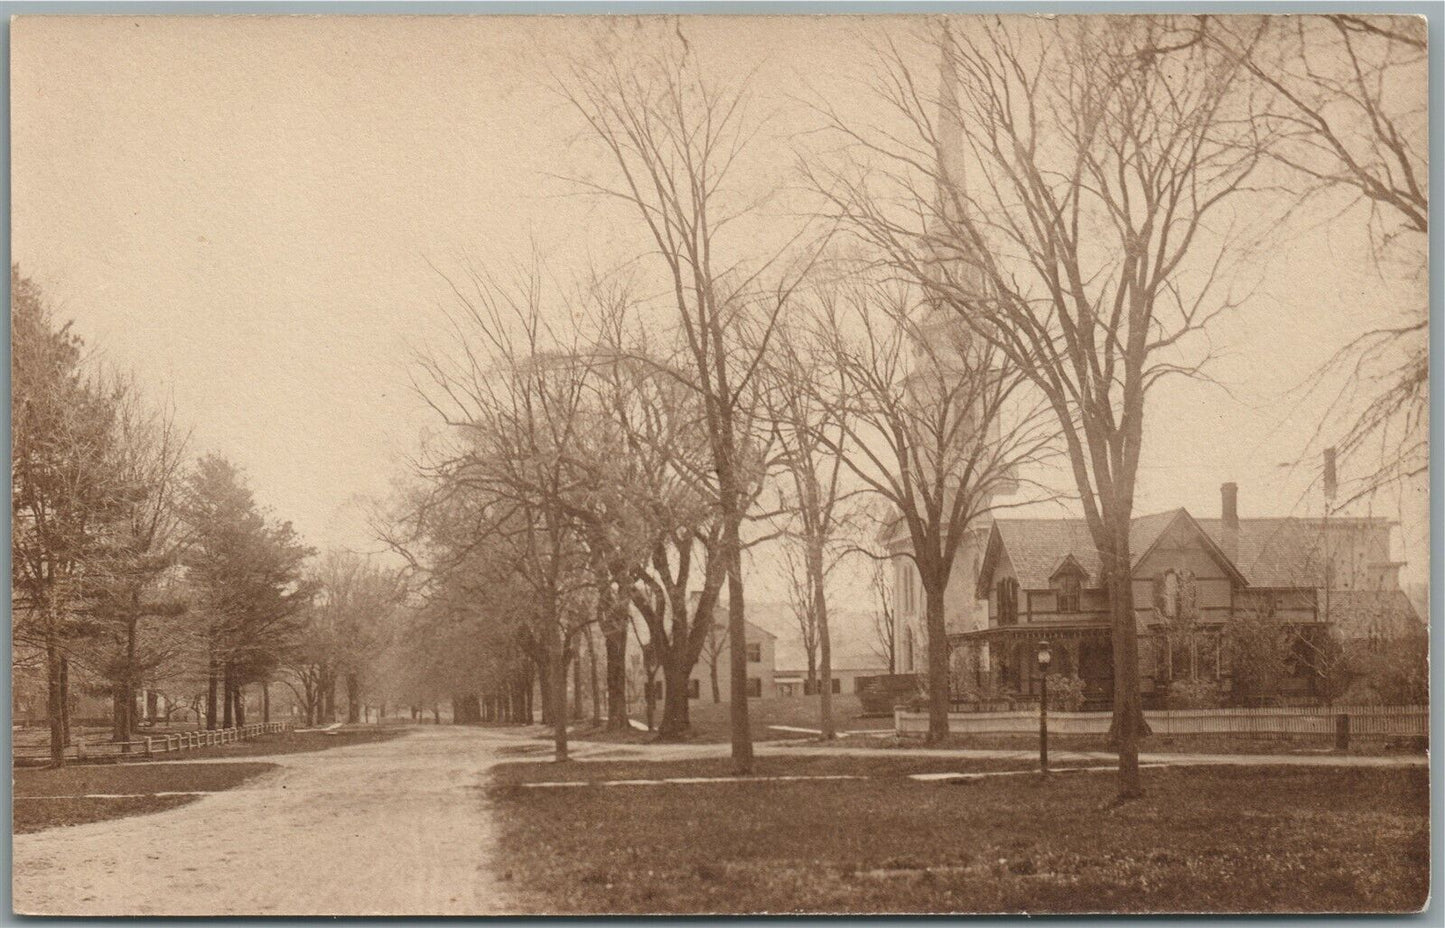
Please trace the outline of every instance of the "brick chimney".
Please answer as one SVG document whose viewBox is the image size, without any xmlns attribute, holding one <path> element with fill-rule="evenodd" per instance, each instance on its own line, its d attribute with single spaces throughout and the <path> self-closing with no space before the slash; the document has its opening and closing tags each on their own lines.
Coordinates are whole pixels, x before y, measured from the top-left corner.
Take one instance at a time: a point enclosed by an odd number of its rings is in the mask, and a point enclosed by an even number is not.
<svg viewBox="0 0 1445 928">
<path fill-rule="evenodd" d="M 1238 555 L 1239 517 L 1238 516 L 1238 488 L 1235 482 L 1227 482 L 1221 485 L 1222 529 L 1220 544 L 1225 554 L 1233 561 Z"/>
</svg>

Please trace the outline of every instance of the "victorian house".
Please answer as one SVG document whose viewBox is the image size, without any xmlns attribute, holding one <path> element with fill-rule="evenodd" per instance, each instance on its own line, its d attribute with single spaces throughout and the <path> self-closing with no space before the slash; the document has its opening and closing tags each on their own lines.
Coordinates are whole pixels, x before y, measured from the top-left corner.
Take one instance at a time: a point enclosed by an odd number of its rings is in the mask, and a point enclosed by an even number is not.
<svg viewBox="0 0 1445 928">
<path fill-rule="evenodd" d="M 1339 640 L 1391 633 L 1381 623 L 1421 624 L 1398 582 L 1401 563 L 1390 559 L 1390 521 L 1374 518 L 1239 518 L 1235 484 L 1224 484 L 1219 518 L 1198 518 L 1183 508 L 1135 518 L 1131 528 L 1134 608 L 1139 638 L 1141 684 L 1146 706 L 1162 704 L 1171 686 L 1180 681 L 1210 681 L 1223 701 L 1234 704 L 1305 703 L 1320 699 Z M 1105 708 L 1112 702 L 1113 640 L 1106 588 L 1091 537 L 1083 519 L 998 519 L 993 522 L 976 569 L 968 570 L 978 609 L 949 635 L 957 659 L 979 691 L 1025 697 L 1036 695 L 1041 679 L 1034 655 L 1041 641 L 1048 640 L 1055 659 L 1050 672 L 1078 676 L 1084 682 L 1085 708 Z M 1239 664 L 1252 663 L 1249 648 L 1280 648 L 1279 671 L 1266 680 Z"/>
</svg>

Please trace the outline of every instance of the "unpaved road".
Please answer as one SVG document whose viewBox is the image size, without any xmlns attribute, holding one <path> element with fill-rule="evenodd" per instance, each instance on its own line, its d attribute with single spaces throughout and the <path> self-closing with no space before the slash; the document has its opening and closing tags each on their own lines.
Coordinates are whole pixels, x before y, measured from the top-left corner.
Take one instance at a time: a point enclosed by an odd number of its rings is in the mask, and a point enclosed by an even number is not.
<svg viewBox="0 0 1445 928">
<path fill-rule="evenodd" d="M 159 813 L 14 836 L 13 905 L 17 913 L 43 915 L 434 915 L 494 914 L 515 911 L 494 866 L 495 832 L 483 784 L 502 747 L 529 743 L 517 735 L 465 726 L 414 729 L 397 739 L 309 753 L 243 759 L 281 764 L 281 769 L 179 808 Z"/>
</svg>

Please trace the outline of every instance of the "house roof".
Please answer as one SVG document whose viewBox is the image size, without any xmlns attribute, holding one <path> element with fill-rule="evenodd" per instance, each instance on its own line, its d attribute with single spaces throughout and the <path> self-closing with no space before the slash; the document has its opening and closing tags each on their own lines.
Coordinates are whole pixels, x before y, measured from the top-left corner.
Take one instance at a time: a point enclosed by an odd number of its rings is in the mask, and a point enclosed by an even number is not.
<svg viewBox="0 0 1445 928">
<path fill-rule="evenodd" d="M 1028 588 L 1044 588 L 1067 560 L 1073 560 L 1085 574 L 1086 581 L 1097 581 L 1101 574 L 1099 557 L 1085 520 L 1080 518 L 1053 519 L 996 519 L 979 576 L 980 595 L 985 595 L 990 584 L 985 579 L 991 575 L 1001 550 L 1005 550 L 1021 586 Z M 1136 559 L 1151 547 L 1168 525 L 1185 510 L 1177 510 L 1134 518 L 1131 524 L 1130 547 Z"/>
<path fill-rule="evenodd" d="M 750 621 L 745 619 L 746 633 L 746 639 L 749 640 L 759 639 L 764 640 L 776 640 L 777 636 L 767 629 Z"/>
<path fill-rule="evenodd" d="M 770 624 L 775 624 L 772 620 L 777 608 L 776 604 L 744 601 L 745 640 L 775 640 L 778 636 L 764 625 L 753 621 L 754 617 Z M 715 622 L 725 628 L 728 620 L 729 600 L 723 595 L 714 604 L 713 613 Z"/>
<path fill-rule="evenodd" d="M 1334 518 L 1329 520 L 1284 517 L 1240 519 L 1235 561 L 1252 585 L 1268 587 L 1323 587 L 1327 585 L 1325 551 L 1326 532 L 1333 534 L 1353 531 L 1363 527 L 1376 530 L 1388 530 L 1390 523 L 1386 519 Z M 1224 535 L 1223 519 L 1202 519 L 1196 521 L 1218 542 L 1222 542 Z"/>
<path fill-rule="evenodd" d="M 1131 523 L 1130 548 L 1136 565 L 1174 522 L 1185 519 L 1204 533 L 1215 556 L 1250 586 L 1292 588 L 1325 586 L 1324 541 L 1326 533 L 1389 529 L 1385 519 L 1345 518 L 1323 519 L 1277 518 L 1241 518 L 1231 554 L 1222 519 L 1195 519 L 1183 508 L 1136 517 Z M 1078 518 L 1056 519 L 996 519 L 978 581 L 980 597 L 987 594 L 998 559 L 1005 551 L 1021 587 L 1043 589 L 1070 557 L 1086 573 L 1086 580 L 1097 583 L 1101 573 L 1099 558 L 1085 520 Z"/>
</svg>

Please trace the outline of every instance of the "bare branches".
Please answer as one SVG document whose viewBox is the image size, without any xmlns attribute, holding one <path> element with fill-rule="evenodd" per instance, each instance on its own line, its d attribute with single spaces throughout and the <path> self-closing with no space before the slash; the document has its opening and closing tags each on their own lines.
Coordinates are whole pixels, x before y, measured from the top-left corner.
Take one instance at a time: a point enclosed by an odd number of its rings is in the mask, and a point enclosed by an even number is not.
<svg viewBox="0 0 1445 928">
<path fill-rule="evenodd" d="M 1106 567 L 1115 619 L 1116 728 L 1122 726 L 1121 796 L 1138 794 L 1135 732 L 1143 725 L 1137 688 L 1137 649 L 1129 584 L 1128 538 L 1149 388 L 1167 374 L 1199 375 L 1208 356 L 1197 338 L 1219 311 L 1219 262 L 1237 243 L 1238 232 L 1221 223 L 1268 156 L 1237 61 L 1206 39 L 1210 21 L 1196 17 L 1142 16 L 947 20 L 922 43 L 934 51 L 941 71 L 940 93 L 926 96 L 912 60 L 896 45 L 884 50 L 879 95 L 912 131 L 905 140 L 866 132 L 834 120 L 837 133 L 868 155 L 837 167 L 805 168 L 834 218 L 873 250 L 886 274 L 920 289 L 925 304 L 955 320 L 992 351 L 1002 369 L 1025 378 L 1051 410 L 1068 455 L 1084 516 Z M 895 454 L 916 459 L 916 450 L 895 438 Z M 893 491 L 928 502 L 915 485 Z"/>
<path fill-rule="evenodd" d="M 1407 276 L 1423 277 L 1428 215 L 1428 141 L 1426 23 L 1417 17 L 1331 15 L 1257 19 L 1224 19 L 1211 33 L 1211 40 L 1236 60 L 1267 93 L 1267 107 L 1259 118 L 1271 127 L 1268 155 L 1303 184 L 1301 201 L 1344 192 L 1367 206 L 1365 218 L 1376 262 L 1383 268 L 1385 254 L 1404 252 Z M 1424 299 L 1404 308 L 1401 322 L 1364 333 L 1340 350 L 1305 385 L 1312 390 L 1333 379 L 1342 383 L 1329 400 L 1315 437 L 1338 448 L 1342 458 L 1358 472 L 1341 506 L 1425 474 L 1427 463 L 1428 364 Z"/>
</svg>

